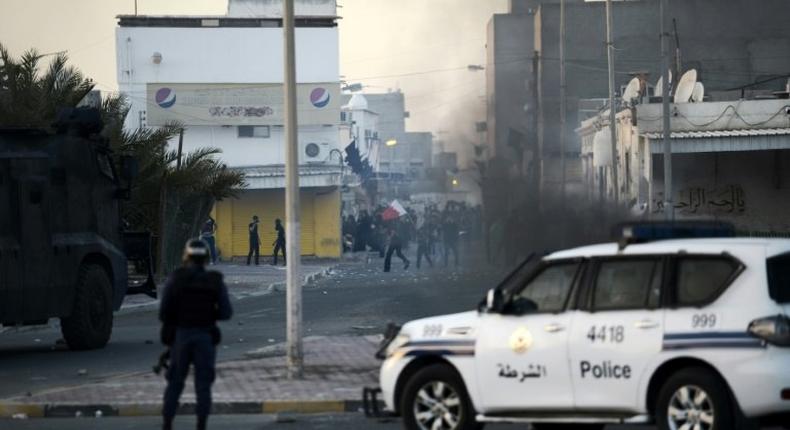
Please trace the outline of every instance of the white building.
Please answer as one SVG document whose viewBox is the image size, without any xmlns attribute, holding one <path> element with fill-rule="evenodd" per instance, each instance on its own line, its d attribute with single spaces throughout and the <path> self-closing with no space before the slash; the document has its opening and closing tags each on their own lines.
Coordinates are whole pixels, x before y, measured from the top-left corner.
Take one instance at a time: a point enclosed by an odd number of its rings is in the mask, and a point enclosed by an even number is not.
<svg viewBox="0 0 790 430">
<path fill-rule="evenodd" d="M 120 16 L 116 36 L 118 82 L 120 91 L 129 97 L 131 110 L 126 122 L 127 129 L 158 126 L 177 120 L 185 126 L 184 152 L 203 147 L 219 147 L 225 164 L 245 172 L 247 187 L 239 199 L 217 202 L 215 212 L 218 228 L 218 246 L 223 257 L 246 255 L 248 250 L 247 226 L 253 214 L 261 218 L 260 235 L 264 247 L 274 239 L 274 218 L 284 219 L 284 170 L 285 154 L 283 120 L 283 35 L 280 0 L 229 0 L 228 16 L 185 17 L 181 16 Z M 339 58 L 335 0 L 296 0 L 296 47 L 298 115 L 299 124 L 302 249 L 304 254 L 322 256 L 340 256 L 340 194 L 342 159 L 339 137 L 340 107 Z"/>
</svg>

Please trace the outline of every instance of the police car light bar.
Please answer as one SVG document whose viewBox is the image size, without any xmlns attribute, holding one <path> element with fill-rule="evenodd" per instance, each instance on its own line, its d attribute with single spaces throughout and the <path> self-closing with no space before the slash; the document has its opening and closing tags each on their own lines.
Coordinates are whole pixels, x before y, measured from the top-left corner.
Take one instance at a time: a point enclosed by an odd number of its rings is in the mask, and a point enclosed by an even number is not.
<svg viewBox="0 0 790 430">
<path fill-rule="evenodd" d="M 618 241 L 621 250 L 630 244 L 643 243 L 659 240 L 696 238 L 714 238 L 735 237 L 735 229 L 732 224 L 718 221 L 685 221 L 665 222 L 658 221 L 654 222 L 629 222 L 618 224 L 613 231 L 613 238 Z"/>
</svg>

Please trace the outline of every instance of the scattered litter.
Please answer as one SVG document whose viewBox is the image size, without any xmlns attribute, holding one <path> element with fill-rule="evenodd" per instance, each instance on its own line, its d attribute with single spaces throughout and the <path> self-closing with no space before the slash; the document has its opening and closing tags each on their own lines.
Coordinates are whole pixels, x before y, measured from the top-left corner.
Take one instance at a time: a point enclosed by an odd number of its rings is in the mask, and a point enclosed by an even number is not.
<svg viewBox="0 0 790 430">
<path fill-rule="evenodd" d="M 23 420 L 28 419 L 28 418 L 27 414 L 23 413 L 12 414 L 12 419 Z"/>
<path fill-rule="evenodd" d="M 352 329 L 357 330 L 369 330 L 377 328 L 374 326 L 363 326 L 359 325 L 361 326 L 352 326 Z"/>
<path fill-rule="evenodd" d="M 77 375 L 82 376 L 87 375 L 88 372 L 87 369 L 80 369 L 77 371 Z"/>
<path fill-rule="evenodd" d="M 243 343 L 244 341 L 244 339 L 243 338 L 239 338 L 238 341 L 239 343 Z"/>
<path fill-rule="evenodd" d="M 222 347 L 223 349 L 227 349 L 230 348 L 226 345 L 223 345 Z"/>
<path fill-rule="evenodd" d="M 104 415 L 103 414 L 101 410 L 96 410 L 95 412 L 95 416 L 96 418 L 100 418 Z"/>
<path fill-rule="evenodd" d="M 269 337 L 268 342 L 271 343 L 275 342 L 275 339 L 271 338 L 270 339 Z"/>
<path fill-rule="evenodd" d="M 82 417 L 82 412 L 78 410 L 78 411 L 75 412 L 75 418 L 79 418 Z"/>
<path fill-rule="evenodd" d="M 41 341 L 41 339 L 37 338 L 35 338 L 34 341 L 36 343 L 40 343 Z"/>
<path fill-rule="evenodd" d="M 323 290 L 325 291 L 322 291 L 322 294 L 327 295 L 328 294 L 327 291 Z"/>
</svg>

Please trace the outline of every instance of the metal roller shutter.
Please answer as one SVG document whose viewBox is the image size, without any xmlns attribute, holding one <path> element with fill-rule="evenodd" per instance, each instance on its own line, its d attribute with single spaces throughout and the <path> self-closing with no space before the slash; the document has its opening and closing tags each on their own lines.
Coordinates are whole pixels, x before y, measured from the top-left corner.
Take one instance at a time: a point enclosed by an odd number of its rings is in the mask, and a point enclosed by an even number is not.
<svg viewBox="0 0 790 430">
<path fill-rule="evenodd" d="M 261 255 L 271 255 L 272 245 L 276 237 L 274 226 L 275 219 L 285 220 L 284 195 L 284 190 L 280 189 L 272 190 L 246 190 L 238 199 L 232 200 L 233 207 L 232 216 L 232 230 L 233 256 L 246 256 L 249 249 L 249 243 L 248 226 L 253 215 L 258 215 L 260 222 L 258 230 L 261 241 Z M 301 195 L 301 239 L 302 255 L 315 255 L 314 201 L 312 192 L 302 190 Z"/>
</svg>

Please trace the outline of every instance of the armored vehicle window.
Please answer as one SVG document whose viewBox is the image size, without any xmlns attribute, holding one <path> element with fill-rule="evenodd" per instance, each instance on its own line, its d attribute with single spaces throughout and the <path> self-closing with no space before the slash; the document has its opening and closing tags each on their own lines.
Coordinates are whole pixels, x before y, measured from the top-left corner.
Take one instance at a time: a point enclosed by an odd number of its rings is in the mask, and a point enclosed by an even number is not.
<svg viewBox="0 0 790 430">
<path fill-rule="evenodd" d="M 634 309 L 656 307 L 660 296 L 661 274 L 661 261 L 657 259 L 622 259 L 604 261 L 600 264 L 595 283 L 593 298 L 593 310 Z"/>
<path fill-rule="evenodd" d="M 714 300 L 729 284 L 733 279 L 740 266 L 733 260 L 723 257 L 684 257 L 678 260 L 675 299 L 677 305 L 686 306 L 703 305 Z"/>
<path fill-rule="evenodd" d="M 781 255 L 775 256 L 767 260 L 767 267 L 768 281 L 770 297 L 778 303 L 790 303 L 790 253 L 786 253 Z"/>
<path fill-rule="evenodd" d="M 540 312 L 558 312 L 563 310 L 566 303 L 579 267 L 579 262 L 555 263 L 542 270 L 517 294 L 513 298 L 512 302 L 514 310 Z"/>
</svg>

